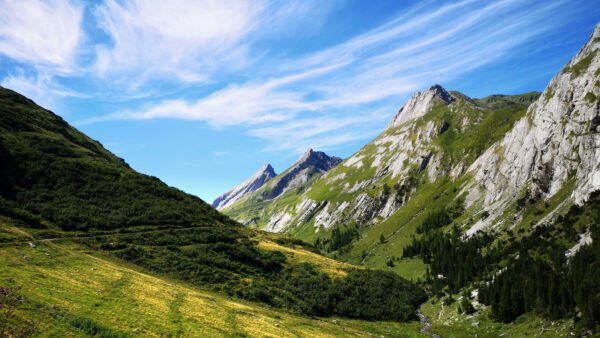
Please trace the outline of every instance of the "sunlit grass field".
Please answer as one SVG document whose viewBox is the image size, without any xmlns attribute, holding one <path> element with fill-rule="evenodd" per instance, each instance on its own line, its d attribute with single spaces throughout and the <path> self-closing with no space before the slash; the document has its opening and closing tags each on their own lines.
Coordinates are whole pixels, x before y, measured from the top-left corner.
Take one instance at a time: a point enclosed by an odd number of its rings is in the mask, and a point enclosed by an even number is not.
<svg viewBox="0 0 600 338">
<path fill-rule="evenodd" d="M 366 336 L 373 335 L 418 337 L 421 323 L 374 322 L 336 318 L 312 318 L 299 314 L 271 309 L 266 306 L 231 298 L 221 294 L 200 289 L 191 285 L 145 273 L 135 266 L 105 257 L 100 253 L 93 252 L 73 240 L 35 241 L 35 249 L 26 242 L 0 244 L 0 257 L 2 264 L 0 271 L 0 285 L 5 287 L 22 286 L 20 293 L 26 297 L 26 302 L 18 308 L 17 317 L 20 321 L 31 320 L 35 322 L 36 332 L 44 336 L 83 336 L 87 334 L 73 324 L 76 318 L 88 319 L 114 333 L 129 336 L 240 336 L 291 337 L 322 336 Z M 294 260 L 311 262 L 328 273 L 335 275 L 342 274 L 347 264 L 337 262 L 302 249 L 285 247 L 263 238 L 259 245 L 264 248 L 281 250 Z"/>
</svg>

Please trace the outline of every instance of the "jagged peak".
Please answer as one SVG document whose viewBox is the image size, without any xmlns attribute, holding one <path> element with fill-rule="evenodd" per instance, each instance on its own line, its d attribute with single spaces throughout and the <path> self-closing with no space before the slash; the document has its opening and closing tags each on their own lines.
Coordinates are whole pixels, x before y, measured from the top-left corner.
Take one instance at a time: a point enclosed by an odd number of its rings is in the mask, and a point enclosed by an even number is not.
<svg viewBox="0 0 600 338">
<path fill-rule="evenodd" d="M 286 191 L 300 184 L 307 182 L 310 177 L 317 173 L 324 173 L 342 162 L 342 159 L 338 157 L 328 155 L 321 151 L 315 151 L 309 147 L 292 166 L 277 177 L 274 181 L 276 181 L 271 190 L 263 193 L 263 198 L 268 199 L 272 199 L 277 197 Z"/>
<path fill-rule="evenodd" d="M 431 110 L 436 99 L 442 100 L 446 104 L 450 104 L 457 99 L 447 91 L 439 84 L 434 84 L 427 90 L 422 92 L 420 91 L 416 92 L 401 108 L 387 126 L 389 128 L 398 126 L 410 120 L 421 117 Z"/>
<path fill-rule="evenodd" d="M 453 97 L 453 96 L 440 85 L 439 84 L 435 84 L 429 88 L 428 91 L 433 93 L 434 97 L 441 99 L 448 104 L 449 104 L 457 99 Z"/>
<path fill-rule="evenodd" d="M 275 173 L 274 169 L 271 165 L 270 163 L 265 163 L 267 164 L 263 165 L 259 171 L 260 172 L 270 172 Z"/>
<path fill-rule="evenodd" d="M 235 187 L 229 190 L 216 198 L 211 205 L 219 210 L 231 205 L 236 201 L 260 188 L 267 182 L 277 175 L 271 165 L 268 163 L 263 166 L 249 178 Z"/>
<path fill-rule="evenodd" d="M 321 151 L 316 151 L 309 147 L 300 157 L 293 166 L 295 166 L 303 163 L 307 161 L 331 161 L 329 160 L 337 161 L 341 162 L 341 158 L 335 156 L 331 156 Z"/>
</svg>

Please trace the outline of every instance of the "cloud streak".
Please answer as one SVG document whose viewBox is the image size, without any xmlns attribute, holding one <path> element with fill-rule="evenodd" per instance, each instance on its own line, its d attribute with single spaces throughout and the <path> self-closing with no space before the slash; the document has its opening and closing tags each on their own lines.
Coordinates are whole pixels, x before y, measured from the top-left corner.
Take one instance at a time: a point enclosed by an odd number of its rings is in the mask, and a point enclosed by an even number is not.
<svg viewBox="0 0 600 338">
<path fill-rule="evenodd" d="M 83 6 L 68 1 L 54 0 L 43 1 L 37 0 L 27 0 L 19 1 L 1 0 L 0 5 L 0 53 L 17 60 L 30 63 L 38 68 L 49 69 L 61 74 L 70 73 L 73 67 L 74 61 L 81 38 L 81 24 L 83 13 Z"/>
<path fill-rule="evenodd" d="M 330 141 L 320 143 L 329 144 L 350 139 L 346 129 L 364 125 L 365 121 L 351 115 L 320 119 L 314 118 L 314 111 L 327 116 L 340 109 L 360 109 L 361 105 L 379 103 L 389 98 L 409 93 L 433 83 L 449 80 L 471 70 L 494 61 L 518 46 L 553 28 L 552 19 L 561 15 L 561 1 L 538 5 L 533 9 L 526 10 L 526 2 L 514 0 L 503 0 L 491 2 L 464 1 L 447 5 L 428 12 L 422 6 L 401 14 L 387 23 L 342 44 L 296 59 L 276 61 L 275 69 L 282 69 L 282 77 L 273 77 L 262 82 L 250 82 L 231 85 L 206 97 L 195 100 L 167 100 L 134 112 L 120 113 L 107 118 L 130 119 L 173 118 L 202 120 L 219 127 L 241 124 L 253 125 L 270 124 L 266 127 L 251 129 L 248 134 L 268 140 L 282 148 L 305 147 L 310 142 L 319 143 L 319 137 Z M 388 105 L 390 111 L 396 108 Z"/>
</svg>

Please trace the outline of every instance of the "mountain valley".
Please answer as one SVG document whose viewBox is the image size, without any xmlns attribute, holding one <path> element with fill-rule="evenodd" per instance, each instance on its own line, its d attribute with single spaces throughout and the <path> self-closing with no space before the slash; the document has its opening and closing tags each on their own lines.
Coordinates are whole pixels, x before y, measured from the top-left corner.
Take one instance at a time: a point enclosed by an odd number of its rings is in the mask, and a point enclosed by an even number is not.
<svg viewBox="0 0 600 338">
<path fill-rule="evenodd" d="M 281 337 L 333 336 L 426 337 L 533 337 L 596 336 L 600 334 L 600 23 L 587 42 L 542 91 L 474 98 L 436 84 L 412 95 L 377 136 L 345 160 L 308 147 L 290 167 L 278 174 L 269 162 L 243 182 L 218 196 L 212 203 L 163 183 L 159 178 L 137 172 L 128 163 L 54 113 L 13 90 L 0 88 L 0 337 L 57 336 L 64 337 L 202 336 Z"/>
</svg>

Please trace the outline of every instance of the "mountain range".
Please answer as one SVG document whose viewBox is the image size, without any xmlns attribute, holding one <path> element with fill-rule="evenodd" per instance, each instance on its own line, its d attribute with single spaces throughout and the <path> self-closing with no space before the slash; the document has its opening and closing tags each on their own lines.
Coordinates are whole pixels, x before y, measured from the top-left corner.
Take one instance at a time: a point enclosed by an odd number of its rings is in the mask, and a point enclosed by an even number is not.
<svg viewBox="0 0 600 338">
<path fill-rule="evenodd" d="M 597 283 L 590 283 L 585 295 L 575 296 L 584 278 L 596 279 L 599 271 L 594 233 L 600 218 L 597 192 L 600 186 L 600 24 L 582 49 L 550 82 L 542 93 L 533 92 L 516 95 L 493 95 L 479 99 L 435 85 L 424 91 L 415 93 L 399 110 L 379 136 L 336 166 L 265 202 L 259 189 L 221 211 L 248 226 L 280 233 L 311 243 L 330 257 L 354 264 L 392 270 L 405 277 L 424 280 L 438 300 L 449 305 L 454 301 L 453 295 L 464 291 L 463 300 L 480 293 L 479 302 L 458 304 L 458 313 L 471 313 L 490 306 L 490 318 L 509 322 L 531 310 L 551 318 L 572 317 L 594 326 L 600 312 L 600 289 Z M 434 301 L 430 304 L 438 326 L 457 317 L 442 317 Z M 527 286 L 527 281 L 538 280 L 545 287 Z M 507 271 L 502 278 L 495 278 L 500 271 Z"/>
<path fill-rule="evenodd" d="M 338 165 L 298 185 L 294 191 L 288 190 L 269 198 L 274 201 L 263 204 L 264 192 L 255 192 L 223 209 L 225 213 L 244 223 L 251 219 L 261 229 L 287 233 L 302 239 L 315 239 L 320 231 L 327 231 L 336 226 L 353 223 L 373 229 L 386 228 L 387 232 L 395 234 L 409 224 L 395 221 L 406 207 L 416 216 L 434 207 L 430 204 L 415 208 L 414 201 L 427 192 L 437 199 L 451 188 L 452 201 L 462 200 L 470 218 L 461 221 L 460 227 L 470 235 L 481 229 L 518 227 L 523 221 L 528 208 L 515 210 L 514 202 L 520 198 L 557 201 L 534 222 L 538 224 L 551 220 L 574 204 L 581 205 L 600 187 L 600 168 L 598 96 L 597 50 L 600 44 L 600 34 L 597 28 L 589 41 L 565 68 L 547 86 L 543 93 L 534 92 L 517 95 L 494 95 L 480 99 L 471 98 L 461 93 L 447 90 L 437 84 L 425 91 L 415 93 L 400 109 L 380 135 Z"/>
</svg>

